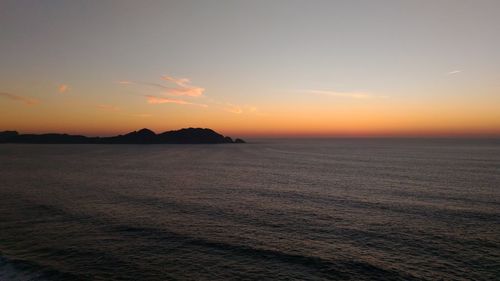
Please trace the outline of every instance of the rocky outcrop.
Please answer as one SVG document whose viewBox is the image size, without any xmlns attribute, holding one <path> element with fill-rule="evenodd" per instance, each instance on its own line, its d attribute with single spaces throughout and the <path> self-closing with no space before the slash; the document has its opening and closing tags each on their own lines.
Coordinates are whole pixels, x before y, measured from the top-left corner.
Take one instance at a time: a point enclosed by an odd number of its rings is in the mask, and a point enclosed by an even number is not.
<svg viewBox="0 0 500 281">
<path fill-rule="evenodd" d="M 145 128 L 138 131 L 131 132 L 127 134 L 110 137 L 88 137 L 79 135 L 57 134 L 19 134 L 14 131 L 8 131 L 0 132 L 0 142 L 7 143 L 92 143 L 115 144 L 207 144 L 230 143 L 245 143 L 240 138 L 233 141 L 231 137 L 224 136 L 210 129 L 202 128 L 186 128 L 178 130 L 164 132 L 157 134 Z"/>
</svg>

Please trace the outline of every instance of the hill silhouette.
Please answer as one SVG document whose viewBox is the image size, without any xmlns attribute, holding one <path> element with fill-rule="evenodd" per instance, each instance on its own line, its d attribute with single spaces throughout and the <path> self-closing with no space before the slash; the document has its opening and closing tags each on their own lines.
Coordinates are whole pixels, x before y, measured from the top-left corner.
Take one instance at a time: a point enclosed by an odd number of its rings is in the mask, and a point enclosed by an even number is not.
<svg viewBox="0 0 500 281">
<path fill-rule="evenodd" d="M 233 140 L 232 138 L 222 135 L 210 129 L 204 128 L 185 128 L 178 130 L 168 131 L 158 134 L 146 128 L 140 130 L 121 135 L 109 137 L 88 137 L 81 135 L 55 134 L 20 134 L 15 131 L 8 131 L 0 132 L 0 143 L 25 143 L 56 144 L 78 144 L 82 143 L 105 144 L 208 144 L 231 143 L 245 143 L 240 139 Z"/>
</svg>

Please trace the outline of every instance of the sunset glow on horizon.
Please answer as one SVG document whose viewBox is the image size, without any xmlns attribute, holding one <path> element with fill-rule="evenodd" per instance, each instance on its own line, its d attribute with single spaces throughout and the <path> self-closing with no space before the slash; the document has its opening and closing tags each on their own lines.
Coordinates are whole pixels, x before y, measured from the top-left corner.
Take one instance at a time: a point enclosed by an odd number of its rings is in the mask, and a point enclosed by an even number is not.
<svg viewBox="0 0 500 281">
<path fill-rule="evenodd" d="M 62 133 L 107 136 L 147 128 L 160 132 L 188 127 L 210 128 L 225 135 L 251 137 L 500 137 L 500 37 L 498 33 L 500 2 L 455 0 L 433 1 L 281 1 L 1 1 L 0 6 L 0 131 L 15 130 L 24 133 Z"/>
</svg>

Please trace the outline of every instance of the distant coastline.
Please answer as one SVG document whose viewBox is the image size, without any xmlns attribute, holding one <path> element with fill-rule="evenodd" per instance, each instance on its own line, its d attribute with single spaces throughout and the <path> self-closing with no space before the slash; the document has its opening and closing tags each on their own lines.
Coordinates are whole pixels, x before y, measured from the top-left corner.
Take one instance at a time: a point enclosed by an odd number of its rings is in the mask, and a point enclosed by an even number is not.
<svg viewBox="0 0 500 281">
<path fill-rule="evenodd" d="M 0 132 L 0 143 L 22 143 L 45 144 L 210 144 L 233 143 L 245 143 L 244 140 L 237 138 L 233 140 L 232 137 L 224 136 L 211 129 L 205 128 L 185 128 L 177 130 L 169 131 L 157 134 L 151 130 L 145 128 L 140 130 L 131 132 L 126 134 L 109 137 L 89 137 L 81 135 L 57 134 L 58 133 L 42 134 L 20 134 L 16 131 L 6 131 Z"/>
</svg>

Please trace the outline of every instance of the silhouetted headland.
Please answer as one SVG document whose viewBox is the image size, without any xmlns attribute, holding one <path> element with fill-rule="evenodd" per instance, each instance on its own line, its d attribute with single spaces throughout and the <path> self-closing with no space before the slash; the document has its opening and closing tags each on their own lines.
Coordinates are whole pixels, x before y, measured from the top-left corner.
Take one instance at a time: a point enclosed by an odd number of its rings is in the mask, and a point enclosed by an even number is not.
<svg viewBox="0 0 500 281">
<path fill-rule="evenodd" d="M 186 128 L 178 130 L 168 131 L 158 134 L 145 128 L 138 131 L 134 131 L 127 134 L 109 137 L 89 137 L 81 135 L 55 134 L 20 134 L 15 131 L 8 131 L 0 132 L 0 143 L 28 143 L 51 144 L 83 144 L 87 143 L 92 144 L 208 144 L 231 143 L 244 143 L 243 139 L 238 139 L 234 140 L 228 136 L 224 136 L 210 129 L 204 128 Z"/>
</svg>

